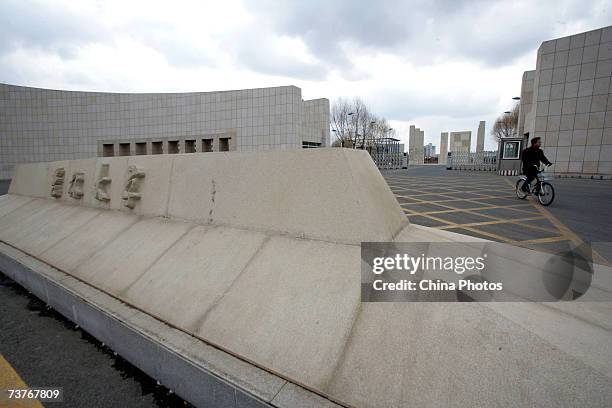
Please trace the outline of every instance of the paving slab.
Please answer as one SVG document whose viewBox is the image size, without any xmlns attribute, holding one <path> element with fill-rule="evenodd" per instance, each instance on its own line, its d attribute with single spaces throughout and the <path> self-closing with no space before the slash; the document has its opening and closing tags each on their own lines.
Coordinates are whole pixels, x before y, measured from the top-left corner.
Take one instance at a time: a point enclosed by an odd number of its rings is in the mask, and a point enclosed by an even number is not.
<svg viewBox="0 0 612 408">
<path fill-rule="evenodd" d="M 360 304 L 360 250 L 358 246 L 341 245 L 279 237 L 273 237 L 262 249 L 237 281 L 205 318 L 198 335 L 248 359 L 310 387 L 321 388 L 334 376 L 335 363 L 341 356 L 345 342 Z"/>
<path fill-rule="evenodd" d="M 126 230 L 76 268 L 73 273 L 78 277 L 87 281 L 97 287 L 117 296 L 139 278 L 167 250 L 193 226 L 185 223 L 175 222 L 162 219 L 153 218 L 139 221 Z"/>
<path fill-rule="evenodd" d="M 347 345 L 342 361 L 327 392 L 351 405 L 363 407 L 402 406 L 408 401 L 415 406 L 603 406 L 612 395 L 610 378 L 594 370 L 579 359 L 559 351 L 556 347 L 509 320 L 487 310 L 479 304 L 408 303 L 394 304 L 371 303 L 363 305 Z M 573 378 L 564 386 L 560 383 Z"/>
<path fill-rule="evenodd" d="M 10 213 L 20 207 L 33 200 L 33 198 L 24 196 L 10 195 L 5 195 L 0 197 L 0 218 Z"/>
<path fill-rule="evenodd" d="M 240 275 L 266 240 L 266 236 L 261 233 L 222 227 L 206 227 L 198 226 L 191 230 L 169 250 L 137 280 L 126 290 L 125 299 L 152 314 L 194 332 L 198 330 L 204 315 L 223 295 Z"/>
<path fill-rule="evenodd" d="M 71 206 L 57 206 L 44 213 L 45 216 L 35 217 L 22 224 L 22 228 L 19 234 L 14 234 L 9 242 L 30 254 L 35 256 L 40 254 L 85 225 L 100 213 L 96 210 L 88 208 L 82 208 Z"/>
<path fill-rule="evenodd" d="M 141 218 L 115 211 L 102 211 L 98 211 L 97 215 L 81 227 L 40 254 L 40 258 L 66 272 L 72 272 L 80 265 L 84 263 L 99 251 L 118 237 L 120 233 L 124 231 L 135 223 Z"/>
</svg>

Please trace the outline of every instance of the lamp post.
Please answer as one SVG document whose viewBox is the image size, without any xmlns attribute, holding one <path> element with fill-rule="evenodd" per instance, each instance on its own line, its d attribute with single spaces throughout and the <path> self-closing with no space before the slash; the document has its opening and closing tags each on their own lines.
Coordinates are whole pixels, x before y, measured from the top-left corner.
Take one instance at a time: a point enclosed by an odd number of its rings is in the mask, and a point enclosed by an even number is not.
<svg viewBox="0 0 612 408">
<path fill-rule="evenodd" d="M 387 146 L 389 145 L 388 140 L 388 132 L 392 131 L 393 129 L 394 128 L 389 128 L 385 130 L 385 137 L 387 145 Z M 387 149 L 385 145 L 383 145 L 383 156 L 382 160 L 384 164 L 385 162 L 385 152 Z"/>
<path fill-rule="evenodd" d="M 369 131 L 370 135 L 370 139 L 373 140 L 372 133 L 372 127 L 376 124 L 376 120 L 375 122 L 374 120 L 370 122 Z M 366 148 L 365 145 L 366 139 L 366 135 L 364 132 L 363 143 L 363 147 L 361 148 L 365 149 Z M 371 149 L 370 147 L 370 151 L 371 153 Z"/>
<path fill-rule="evenodd" d="M 355 129 L 353 133 L 355 137 L 355 142 L 353 143 L 353 147 L 354 149 L 356 144 L 357 138 L 357 124 L 355 124 Z M 350 112 L 346 115 L 352 117 L 354 114 L 354 112 Z M 350 129 L 349 131 L 349 137 L 350 135 Z M 347 121 L 348 123 L 348 118 Z M 352 137 L 351 140 L 352 142 Z"/>
<path fill-rule="evenodd" d="M 332 129 L 332 132 L 336 134 L 335 135 L 336 139 L 338 139 L 338 133 L 336 129 Z M 343 142 L 344 141 L 340 140 L 341 144 L 340 147 L 343 147 Z M 333 146 L 333 143 L 332 144 Z"/>
</svg>

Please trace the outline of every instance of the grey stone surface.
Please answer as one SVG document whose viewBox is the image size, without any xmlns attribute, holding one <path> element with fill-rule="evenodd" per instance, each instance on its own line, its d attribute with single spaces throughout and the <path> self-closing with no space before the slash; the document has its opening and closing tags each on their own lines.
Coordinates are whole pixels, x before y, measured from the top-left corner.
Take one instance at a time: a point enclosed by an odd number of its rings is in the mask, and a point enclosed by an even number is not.
<svg viewBox="0 0 612 408">
<path fill-rule="evenodd" d="M 479 124 L 477 133 L 477 137 L 476 152 L 480 152 L 484 151 L 485 135 L 485 121 L 480 121 Z"/>
<path fill-rule="evenodd" d="M 365 152 L 332 149 L 281 153 L 250 153 L 259 159 L 278 154 L 291 160 L 247 160 L 244 153 L 174 156 L 170 167 L 165 159 L 138 157 L 139 165 L 148 170 L 143 195 L 134 210 L 100 208 L 94 203 L 35 198 L 16 206 L 11 195 L 0 198 L 0 209 L 11 207 L 0 220 L 0 240 L 39 251 L 54 267 L 58 255 L 81 243 L 83 256 L 68 256 L 65 265 L 72 277 L 63 280 L 40 261 L 19 261 L 53 280 L 53 285 L 20 280 L 51 302 L 62 298 L 60 287 L 82 292 L 90 308 L 75 309 L 59 303 L 57 309 L 79 321 L 91 323 L 91 330 L 121 351 L 145 371 L 173 389 L 184 386 L 163 375 L 190 372 L 178 366 L 166 371 L 154 343 L 176 340 L 170 349 L 182 356 L 222 350 L 253 367 L 236 364 L 223 369 L 223 358 L 202 357 L 204 367 L 223 382 L 200 384 L 194 398 L 211 398 L 208 403 L 226 403 L 227 384 L 248 383 L 239 389 L 269 403 L 272 392 L 288 404 L 301 402 L 306 388 L 334 401 L 353 406 L 460 405 L 600 406 L 612 397 L 612 338 L 609 334 L 610 303 L 552 309 L 536 304 L 493 306 L 474 304 L 369 304 L 360 302 L 360 242 L 370 239 L 401 242 L 470 241 L 478 239 L 406 223 L 396 199 Z M 340 163 L 360 184 L 322 178 L 278 185 L 279 181 L 291 180 L 291 165 L 301 170 L 304 158 L 314 161 L 333 156 L 335 161 L 319 160 L 322 175 Z M 207 174 L 204 162 L 233 159 L 249 162 L 248 171 L 269 176 L 251 178 L 235 166 L 219 167 L 225 172 L 189 189 L 190 174 Z M 302 214 L 290 210 L 313 207 L 326 203 L 334 217 L 315 219 L 309 230 L 290 228 Z M 248 204 L 264 211 L 277 211 L 281 216 L 255 215 L 260 224 L 245 226 Z M 100 242 L 78 238 L 79 234 L 89 234 L 104 213 L 109 227 L 99 229 Z M 587 131 L 584 146 L 565 146 L 568 163 L 586 153 Z M 23 191 L 18 184 L 32 179 L 25 166 L 20 166 L 12 189 Z M 154 216 L 137 211 L 151 197 Z M 285 380 L 305 388 L 281 391 Z M 44 174 L 34 166 L 33 174 L 48 180 L 54 165 Z M 86 176 L 84 189 L 94 189 L 96 178 Z M 138 336 L 127 333 L 116 322 L 138 329 Z M 40 238 L 30 233 L 41 227 L 49 231 Z M 525 259 L 521 258 L 507 267 L 514 272 Z M 607 290 L 612 282 L 598 281 L 598 289 Z M 221 203 L 231 207 L 219 215 L 215 215 Z M 184 213 L 203 202 L 198 213 Z M 52 227 L 66 225 L 69 235 Z M 105 310 L 105 319 L 96 318 L 96 311 Z M 205 341 L 211 349 L 200 349 L 198 341 Z M 337 235 L 316 233 L 330 230 L 329 222 Z M 112 299 L 128 304 L 114 308 Z M 334 203 L 342 204 L 340 212 L 334 213 Z M 600 275 L 610 274 L 610 268 L 602 267 Z M 121 194 L 111 192 L 111 204 Z M 60 163 L 67 169 L 73 168 L 70 162 Z M 98 214 L 84 222 L 90 211 Z M 175 340 L 182 333 L 193 337 Z M 271 373 L 282 381 L 268 380 Z M 97 295 L 91 285 L 105 292 Z M 14 261 L 7 269 L 17 271 Z M 168 187 L 158 185 L 167 179 Z M 149 343 L 140 344 L 143 335 Z"/>
<path fill-rule="evenodd" d="M 585 175 L 610 175 L 611 164 L 606 155 L 596 154 L 594 147 L 590 149 L 587 157 L 578 146 L 584 146 L 585 139 L 574 137 L 568 145 L 566 135 L 551 135 L 547 132 L 568 131 L 589 131 L 600 128 L 604 134 L 607 127 L 612 127 L 612 119 L 608 122 L 608 102 L 612 93 L 610 87 L 612 72 L 612 44 L 608 39 L 612 26 L 541 43 L 538 53 L 535 71 L 526 71 L 523 77 L 518 129 L 521 136 L 528 131 L 530 137 L 538 136 L 543 138 L 544 151 L 548 158 L 555 164 L 550 170 L 556 173 L 565 173 Z M 597 141 L 593 132 L 589 145 L 596 146 L 603 152 L 611 142 L 604 138 Z M 567 151 L 561 147 L 570 146 Z M 557 44 L 555 49 L 549 44 Z M 563 115 L 559 123 L 558 115 Z M 571 117 L 565 115 L 574 115 L 573 122 Z M 565 49 L 569 42 L 569 50 Z"/>
<path fill-rule="evenodd" d="M 447 162 L 448 146 L 448 132 L 441 132 L 440 145 L 440 150 L 438 162 L 440 164 L 446 164 Z"/>
<path fill-rule="evenodd" d="M 116 143 L 115 156 L 120 154 L 119 142 L 129 142 L 128 153 L 135 154 L 135 142 L 148 140 L 147 151 L 151 151 L 151 140 L 165 141 L 164 152 L 169 153 L 167 140 L 180 141 L 178 153 L 186 153 L 184 140 L 195 140 L 195 152 L 202 152 L 202 140 L 224 133 L 233 135 L 232 150 L 248 151 L 301 149 L 304 141 L 329 147 L 329 103 L 327 99 L 302 100 L 301 89 L 293 86 L 212 92 L 132 94 L 51 90 L 0 84 L 0 131 L 4 136 L 0 141 L 0 179 L 11 178 L 15 163 L 51 161 L 102 156 L 102 142 Z"/>
</svg>

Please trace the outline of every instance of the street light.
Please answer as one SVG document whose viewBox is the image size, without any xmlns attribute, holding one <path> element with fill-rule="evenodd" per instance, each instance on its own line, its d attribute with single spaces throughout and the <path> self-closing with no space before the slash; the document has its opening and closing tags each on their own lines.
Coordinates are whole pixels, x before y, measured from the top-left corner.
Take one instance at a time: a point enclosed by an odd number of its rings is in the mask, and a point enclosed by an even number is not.
<svg viewBox="0 0 612 408">
<path fill-rule="evenodd" d="M 332 132 L 334 132 L 336 136 L 337 140 L 339 138 L 337 129 L 332 129 Z M 344 141 L 342 140 L 340 140 L 340 147 L 344 147 Z"/>
<path fill-rule="evenodd" d="M 357 135 L 356 137 L 357 131 L 357 126 L 356 124 L 354 133 L 355 135 L 355 144 L 353 147 L 354 149 L 357 141 Z M 349 112 L 348 114 L 347 112 L 347 116 L 351 116 L 355 113 L 353 112 Z M 350 136 L 350 130 L 349 132 L 349 138 Z"/>
</svg>

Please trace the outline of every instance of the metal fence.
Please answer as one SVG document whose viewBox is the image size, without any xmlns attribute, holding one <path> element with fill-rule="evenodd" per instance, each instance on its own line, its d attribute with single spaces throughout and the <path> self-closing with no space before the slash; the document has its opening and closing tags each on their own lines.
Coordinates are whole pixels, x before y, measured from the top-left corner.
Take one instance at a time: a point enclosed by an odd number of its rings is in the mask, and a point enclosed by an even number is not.
<svg viewBox="0 0 612 408">
<path fill-rule="evenodd" d="M 480 152 L 452 152 L 452 153 L 448 160 L 447 168 L 458 170 L 494 171 L 497 171 L 497 165 L 498 151 L 484 151 Z"/>
</svg>

